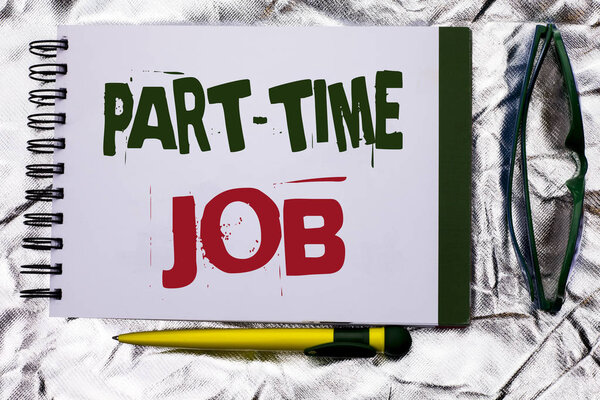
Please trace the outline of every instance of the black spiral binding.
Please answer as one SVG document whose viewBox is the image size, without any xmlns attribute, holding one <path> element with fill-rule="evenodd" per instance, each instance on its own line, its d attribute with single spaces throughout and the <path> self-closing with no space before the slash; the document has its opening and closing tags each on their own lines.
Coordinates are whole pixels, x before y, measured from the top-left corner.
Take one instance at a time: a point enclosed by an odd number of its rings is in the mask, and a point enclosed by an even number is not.
<svg viewBox="0 0 600 400">
<path fill-rule="evenodd" d="M 30 78 L 40 82 L 44 85 L 56 81 L 56 75 L 67 75 L 67 64 L 53 63 L 41 63 L 30 66 Z M 56 100 L 67 99 L 67 90 L 63 88 L 43 88 L 29 91 L 29 101 L 38 108 L 55 106 Z M 66 118 L 65 113 L 47 112 L 40 112 L 29 115 L 27 125 L 37 131 L 44 131 L 53 130 L 59 124 L 65 124 Z M 58 50 L 68 50 L 68 42 L 65 38 L 61 40 L 42 40 L 30 42 L 29 49 L 32 54 L 48 59 L 56 57 Z M 26 165 L 26 175 L 41 181 L 64 173 L 65 167 L 63 163 L 41 163 Z M 29 140 L 26 148 L 33 154 L 50 154 L 65 147 L 65 138 L 41 138 Z M 39 202 L 48 202 L 65 197 L 63 188 L 54 188 L 50 185 L 42 188 L 26 190 L 25 197 L 28 201 Z M 42 250 L 63 249 L 63 238 L 45 237 L 25 237 L 22 244 L 24 248 L 38 251 Z M 63 223 L 63 213 L 27 213 L 23 224 L 30 226 L 45 227 Z M 21 266 L 21 274 L 62 274 L 62 263 L 51 264 L 29 264 Z M 21 290 L 21 297 L 28 298 L 50 298 L 60 300 L 62 296 L 62 289 L 41 288 Z"/>
</svg>

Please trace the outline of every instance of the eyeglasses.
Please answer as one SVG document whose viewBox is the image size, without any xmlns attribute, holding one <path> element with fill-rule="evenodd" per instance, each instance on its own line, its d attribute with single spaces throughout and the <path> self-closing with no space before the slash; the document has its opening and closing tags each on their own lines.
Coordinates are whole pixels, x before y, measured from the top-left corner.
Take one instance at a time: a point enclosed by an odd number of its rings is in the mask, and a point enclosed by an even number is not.
<svg viewBox="0 0 600 400">
<path fill-rule="evenodd" d="M 567 279 L 576 258 L 582 233 L 583 219 L 584 178 L 587 169 L 587 161 L 585 155 L 583 125 L 578 95 L 574 76 L 560 31 L 552 24 L 536 28 L 520 96 L 520 101 L 512 147 L 507 194 L 507 215 L 509 232 L 518 261 L 521 266 L 528 283 L 531 298 L 537 308 L 552 312 L 559 311 L 564 301 Z M 542 249 L 544 243 L 534 233 L 535 224 L 532 209 L 533 197 L 540 198 L 540 191 L 532 191 L 531 178 L 528 174 L 528 165 L 533 157 L 527 155 L 527 144 L 535 146 L 538 141 L 527 141 L 526 130 L 528 113 L 534 89 L 551 44 L 553 44 L 560 73 L 564 82 L 561 88 L 565 92 L 568 105 L 569 128 L 565 138 L 559 143 L 575 162 L 575 172 L 570 178 L 560 182 L 557 191 L 562 191 L 560 195 L 548 197 L 556 203 L 554 210 L 568 210 L 568 214 L 563 218 L 565 230 L 555 229 L 554 225 L 561 219 L 551 213 L 542 213 L 541 218 L 550 229 L 546 228 L 546 237 L 554 237 L 563 242 L 560 246 L 553 246 L 548 250 Z M 550 289 L 548 285 L 542 278 L 555 277 L 557 282 L 555 288 Z M 536 212 L 540 212 L 540 207 L 549 202 L 547 197 L 536 203 Z M 549 272 L 548 265 L 553 256 L 557 267 Z M 533 167 L 532 174 L 540 175 L 539 169 Z M 555 166 L 556 176 L 563 170 Z M 544 101 L 552 101 L 549 97 L 542 96 Z M 515 174 L 515 169 L 519 170 L 520 174 Z M 556 81 L 550 79 L 550 85 Z"/>
</svg>

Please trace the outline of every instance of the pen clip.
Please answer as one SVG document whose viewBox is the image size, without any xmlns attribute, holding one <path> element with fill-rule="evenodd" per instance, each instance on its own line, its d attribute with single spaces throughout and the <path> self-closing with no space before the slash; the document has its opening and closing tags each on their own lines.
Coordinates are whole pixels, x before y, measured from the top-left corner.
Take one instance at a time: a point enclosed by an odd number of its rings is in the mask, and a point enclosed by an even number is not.
<svg viewBox="0 0 600 400">
<path fill-rule="evenodd" d="M 367 344 L 352 342 L 330 342 L 311 347 L 304 350 L 304 354 L 308 356 L 341 357 L 339 358 L 366 357 L 373 357 L 377 353 L 375 348 Z"/>
</svg>

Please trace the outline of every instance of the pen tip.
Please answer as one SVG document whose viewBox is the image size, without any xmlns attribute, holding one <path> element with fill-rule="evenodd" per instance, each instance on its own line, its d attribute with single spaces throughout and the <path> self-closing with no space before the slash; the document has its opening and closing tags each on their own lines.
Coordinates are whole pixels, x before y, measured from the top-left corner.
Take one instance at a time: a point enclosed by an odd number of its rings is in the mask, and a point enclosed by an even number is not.
<svg viewBox="0 0 600 400">
<path fill-rule="evenodd" d="M 111 338 L 117 341 L 118 341 L 118 334 L 117 336 L 114 336 Z"/>
</svg>

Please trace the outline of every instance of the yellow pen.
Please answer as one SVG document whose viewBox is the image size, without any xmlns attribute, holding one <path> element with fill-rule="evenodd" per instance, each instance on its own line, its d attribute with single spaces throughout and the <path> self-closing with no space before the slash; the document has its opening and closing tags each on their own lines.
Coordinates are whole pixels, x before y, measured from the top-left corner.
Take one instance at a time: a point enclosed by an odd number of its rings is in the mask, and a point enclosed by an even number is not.
<svg viewBox="0 0 600 400">
<path fill-rule="evenodd" d="M 277 328 L 168 330 L 127 333 L 112 337 L 117 341 L 136 345 L 170 347 L 188 349 L 215 350 L 250 350 L 273 351 L 302 351 L 309 356 L 344 357 L 372 357 L 378 352 L 393 357 L 401 357 L 407 353 L 411 345 L 410 333 L 402 326 L 387 326 L 370 328 Z"/>
</svg>

